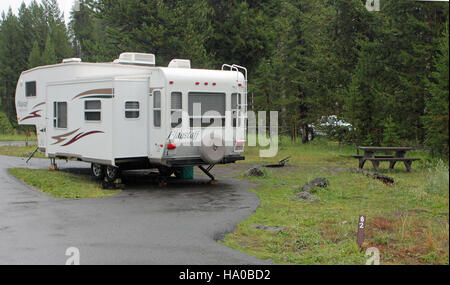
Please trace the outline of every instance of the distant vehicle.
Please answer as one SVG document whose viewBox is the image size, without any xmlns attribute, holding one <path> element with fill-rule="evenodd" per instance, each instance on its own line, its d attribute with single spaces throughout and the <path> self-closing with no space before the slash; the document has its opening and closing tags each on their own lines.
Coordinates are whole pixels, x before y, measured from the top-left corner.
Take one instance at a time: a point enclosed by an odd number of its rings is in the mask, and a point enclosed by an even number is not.
<svg viewBox="0 0 450 285">
<path fill-rule="evenodd" d="M 32 125 L 36 126 L 39 148 L 54 162 L 55 158 L 72 158 L 91 163 L 92 176 L 114 182 L 121 170 L 158 168 L 163 176 L 176 172 L 183 167 L 198 166 L 204 171 L 203 165 L 227 164 L 244 159 L 243 154 L 245 142 L 245 120 L 247 108 L 247 69 L 236 65 L 223 65 L 222 70 L 191 69 L 190 60 L 173 59 L 167 67 L 156 67 L 154 54 L 124 53 L 112 63 L 84 63 L 78 58 L 66 59 L 60 64 L 39 67 L 23 72 L 19 78 L 15 97 L 17 116 L 20 125 Z M 214 137 L 202 135 L 202 131 L 207 128 L 215 130 Z M 228 137 L 219 134 L 227 129 L 236 135 Z M 197 117 L 194 107 L 200 106 Z"/>
<path fill-rule="evenodd" d="M 321 118 L 318 125 L 311 125 L 315 135 L 330 137 L 332 137 L 336 135 L 336 133 L 343 132 L 348 132 L 352 130 L 352 125 L 349 123 L 339 119 L 336 115 L 331 115 L 327 117 L 325 115 Z"/>
<path fill-rule="evenodd" d="M 322 117 L 320 124 L 321 127 L 335 127 L 333 128 L 340 127 L 350 130 L 352 129 L 352 125 L 349 123 L 342 120 L 338 119 L 336 115 L 332 115 L 328 117 Z"/>
</svg>

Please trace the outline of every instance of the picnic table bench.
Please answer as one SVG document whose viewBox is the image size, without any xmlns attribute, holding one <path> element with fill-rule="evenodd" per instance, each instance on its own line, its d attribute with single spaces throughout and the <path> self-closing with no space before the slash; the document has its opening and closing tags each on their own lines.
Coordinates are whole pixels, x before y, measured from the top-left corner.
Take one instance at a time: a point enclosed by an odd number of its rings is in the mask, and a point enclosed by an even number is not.
<svg viewBox="0 0 450 285">
<path fill-rule="evenodd" d="M 359 159 L 359 168 L 362 170 L 366 161 L 371 161 L 373 166 L 377 172 L 379 168 L 379 163 L 382 161 L 390 161 L 389 169 L 394 169 L 395 164 L 398 162 L 404 162 L 407 172 L 411 172 L 411 166 L 413 161 L 421 160 L 418 158 L 412 158 L 406 157 L 406 152 L 414 149 L 410 147 L 361 147 L 363 146 L 357 148 L 365 152 L 363 156 L 352 156 L 355 158 Z M 375 152 L 380 152 L 382 151 L 394 151 L 396 155 L 375 155 Z"/>
</svg>

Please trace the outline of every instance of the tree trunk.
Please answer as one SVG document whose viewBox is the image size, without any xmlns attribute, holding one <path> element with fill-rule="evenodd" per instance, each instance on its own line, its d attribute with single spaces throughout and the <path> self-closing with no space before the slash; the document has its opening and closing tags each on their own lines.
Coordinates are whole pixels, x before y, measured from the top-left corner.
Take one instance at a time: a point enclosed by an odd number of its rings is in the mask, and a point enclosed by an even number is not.
<svg viewBox="0 0 450 285">
<path fill-rule="evenodd" d="M 302 124 L 302 143 L 304 144 L 308 143 L 308 126 L 306 124 Z"/>
</svg>

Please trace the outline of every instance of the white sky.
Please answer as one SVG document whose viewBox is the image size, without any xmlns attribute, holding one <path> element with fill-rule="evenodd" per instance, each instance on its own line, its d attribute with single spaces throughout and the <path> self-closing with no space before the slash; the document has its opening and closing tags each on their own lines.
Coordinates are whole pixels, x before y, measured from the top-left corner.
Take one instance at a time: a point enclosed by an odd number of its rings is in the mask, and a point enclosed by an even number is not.
<svg viewBox="0 0 450 285">
<path fill-rule="evenodd" d="M 33 0 L 0 0 L 0 14 L 4 11 L 6 14 L 10 6 L 12 9 L 13 13 L 17 15 L 18 10 L 22 2 L 26 2 L 24 3 L 28 5 Z M 57 0 L 58 3 L 61 11 L 64 12 L 64 17 L 67 24 L 69 22 L 70 12 L 73 6 L 75 0 Z M 41 0 L 35 0 L 40 4 Z"/>
</svg>

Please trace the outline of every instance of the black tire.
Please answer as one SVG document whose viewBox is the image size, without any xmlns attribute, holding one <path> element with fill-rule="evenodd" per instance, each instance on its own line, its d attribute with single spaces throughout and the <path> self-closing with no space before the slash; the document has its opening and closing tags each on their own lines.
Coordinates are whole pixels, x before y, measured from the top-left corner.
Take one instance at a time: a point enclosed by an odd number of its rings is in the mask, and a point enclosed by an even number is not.
<svg viewBox="0 0 450 285">
<path fill-rule="evenodd" d="M 91 165 L 91 175 L 97 180 L 103 180 L 105 176 L 105 166 L 99 164 L 93 163 Z"/>
<path fill-rule="evenodd" d="M 112 166 L 106 166 L 105 175 L 106 180 L 111 183 L 113 182 L 120 177 L 120 172 L 119 168 Z"/>
<path fill-rule="evenodd" d="M 158 168 L 160 176 L 166 177 L 170 177 L 174 172 L 174 168 L 166 167 L 167 166 L 162 166 Z"/>
<path fill-rule="evenodd" d="M 177 179 L 181 179 L 182 177 L 182 168 L 175 168 L 174 172 L 175 176 Z"/>
</svg>

